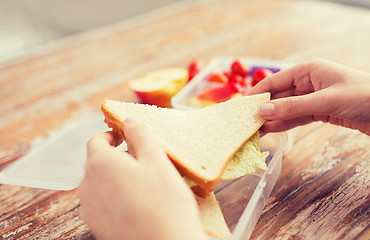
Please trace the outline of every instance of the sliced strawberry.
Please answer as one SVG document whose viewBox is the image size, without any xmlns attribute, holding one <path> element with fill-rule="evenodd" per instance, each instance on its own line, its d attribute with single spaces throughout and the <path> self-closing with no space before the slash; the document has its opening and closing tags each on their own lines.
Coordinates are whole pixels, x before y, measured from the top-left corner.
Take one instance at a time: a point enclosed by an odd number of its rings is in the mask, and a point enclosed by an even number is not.
<svg viewBox="0 0 370 240">
<path fill-rule="evenodd" d="M 199 59 L 195 59 L 189 63 L 188 69 L 189 75 L 189 80 L 187 81 L 190 81 L 203 69 L 204 65 L 205 65 L 203 61 Z"/>
<path fill-rule="evenodd" d="M 255 71 L 254 72 L 252 78 L 252 86 L 256 85 L 257 83 L 261 81 L 265 78 L 271 75 L 273 75 L 273 73 L 270 69 L 264 68 L 260 68 Z"/>
<path fill-rule="evenodd" d="M 214 88 L 207 89 L 200 94 L 198 96 L 199 99 L 204 100 L 216 102 L 223 102 L 230 99 L 233 94 L 234 94 L 239 90 L 235 87 L 234 87 L 230 84 L 226 84 L 226 85 L 214 87 Z"/>
<path fill-rule="evenodd" d="M 231 69 L 230 67 L 232 73 L 237 74 L 243 77 L 245 77 L 249 74 L 250 70 L 250 67 L 242 64 L 239 60 L 235 60 L 231 65 Z"/>
<path fill-rule="evenodd" d="M 223 73 L 212 73 L 210 76 L 209 74 L 208 81 L 212 82 L 216 82 L 220 83 L 227 84 L 228 82 L 229 81 L 227 76 Z"/>
<path fill-rule="evenodd" d="M 252 82 L 251 84 L 252 78 L 249 76 L 248 75 L 247 77 L 243 78 L 243 81 L 239 83 L 245 88 L 248 89 L 252 87 Z"/>
<path fill-rule="evenodd" d="M 245 87 L 243 87 L 240 83 L 234 82 L 235 83 L 230 83 L 229 85 L 231 89 L 234 93 L 243 93 L 245 91 Z"/>
</svg>

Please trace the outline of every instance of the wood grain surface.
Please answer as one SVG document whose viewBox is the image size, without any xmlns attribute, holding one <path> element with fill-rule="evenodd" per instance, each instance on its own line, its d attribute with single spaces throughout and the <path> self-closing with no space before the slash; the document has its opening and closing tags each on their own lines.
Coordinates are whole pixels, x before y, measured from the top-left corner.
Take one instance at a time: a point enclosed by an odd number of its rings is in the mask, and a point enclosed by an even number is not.
<svg viewBox="0 0 370 240">
<path fill-rule="evenodd" d="M 117 24 L 60 41 L 17 61 L 0 66 L 0 169 L 26 152 L 31 143 L 36 137 L 48 135 L 81 115 L 99 111 L 100 103 L 108 98 L 124 101 L 137 101 L 136 97 L 127 87 L 127 80 L 153 69 L 176 66 L 183 67 L 193 58 L 201 58 L 208 61 L 217 56 L 229 55 L 280 60 L 294 63 L 321 57 L 370 72 L 370 12 L 364 9 L 347 7 L 326 2 L 282 0 L 269 1 L 221 0 L 201 0 L 180 2 Z M 358 132 L 326 124 L 314 123 L 296 130 L 292 150 L 284 155 L 282 172 L 252 235 L 252 239 L 370 239 L 370 185 L 370 138 Z M 78 217 L 79 201 L 74 191 L 55 191 L 5 185 L 0 185 L 0 239 L 94 239 L 88 228 Z"/>
</svg>

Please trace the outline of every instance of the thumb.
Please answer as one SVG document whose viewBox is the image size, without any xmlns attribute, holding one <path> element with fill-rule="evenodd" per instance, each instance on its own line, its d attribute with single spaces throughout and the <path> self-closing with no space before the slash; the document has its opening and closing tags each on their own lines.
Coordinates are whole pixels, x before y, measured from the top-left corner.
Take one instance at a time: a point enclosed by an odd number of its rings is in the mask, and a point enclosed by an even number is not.
<svg viewBox="0 0 370 240">
<path fill-rule="evenodd" d="M 161 147 L 154 135 L 146 126 L 140 123 L 136 119 L 130 118 L 126 118 L 124 126 L 124 133 L 127 144 L 131 146 L 133 151 L 136 156 L 136 158 L 142 161 L 152 162 L 151 159 L 163 158 L 167 157 L 164 151 Z"/>
<path fill-rule="evenodd" d="M 259 110 L 262 117 L 268 120 L 282 120 L 291 119 L 303 116 L 310 115 L 329 115 L 332 110 L 333 104 L 331 104 L 331 100 L 329 95 L 324 93 L 315 92 L 305 95 L 288 97 L 272 100 L 266 103 L 260 105 Z"/>
</svg>

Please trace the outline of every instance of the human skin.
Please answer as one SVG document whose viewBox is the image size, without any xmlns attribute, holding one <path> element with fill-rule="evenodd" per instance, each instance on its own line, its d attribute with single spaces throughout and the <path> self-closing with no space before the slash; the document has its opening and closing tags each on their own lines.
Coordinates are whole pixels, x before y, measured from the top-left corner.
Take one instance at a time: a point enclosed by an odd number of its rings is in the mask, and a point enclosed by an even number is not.
<svg viewBox="0 0 370 240">
<path fill-rule="evenodd" d="M 85 176 L 78 190 L 78 194 L 81 202 L 80 213 L 81 218 L 86 222 L 97 239 L 159 239 L 163 240 L 176 239 L 206 239 L 206 235 L 202 228 L 195 199 L 190 189 L 185 183 L 158 143 L 149 129 L 132 119 L 127 119 L 124 126 L 125 139 L 135 153 L 135 157 L 116 148 L 121 142 L 118 136 L 112 132 L 103 133 L 92 138 L 88 144 L 86 170 Z"/>
<path fill-rule="evenodd" d="M 284 131 L 295 127 L 317 121 L 326 122 L 358 130 L 370 136 L 370 74 L 322 59 L 318 59 L 309 62 L 303 63 L 277 73 L 265 79 L 248 91 L 247 95 L 257 94 L 270 91 L 272 100 L 260 106 L 259 112 L 267 121 L 260 130 L 264 133 Z"/>
</svg>

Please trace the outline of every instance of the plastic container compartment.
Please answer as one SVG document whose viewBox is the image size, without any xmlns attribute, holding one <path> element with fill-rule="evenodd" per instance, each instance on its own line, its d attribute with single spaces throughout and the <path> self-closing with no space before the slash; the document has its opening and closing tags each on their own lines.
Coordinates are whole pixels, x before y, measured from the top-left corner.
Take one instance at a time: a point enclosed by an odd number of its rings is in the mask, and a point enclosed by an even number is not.
<svg viewBox="0 0 370 240">
<path fill-rule="evenodd" d="M 269 134 L 261 138 L 261 151 L 268 151 L 269 155 L 266 160 L 267 166 L 267 170 L 244 176 L 234 180 L 222 180 L 215 191 L 216 198 L 219 202 L 226 221 L 232 233 L 232 234 L 228 239 L 232 240 L 249 239 L 264 207 L 270 195 L 278 177 L 281 171 L 282 158 L 287 138 L 286 133 L 279 133 L 275 134 Z M 217 239 L 211 237 L 209 239 Z"/>
<path fill-rule="evenodd" d="M 281 171 L 281 165 L 283 153 L 287 140 L 287 133 L 278 133 L 276 134 L 269 134 L 261 138 L 261 151 L 268 151 L 269 155 L 266 160 L 267 166 L 266 170 L 247 175 L 234 180 L 222 180 L 215 190 L 216 197 L 219 202 L 226 221 L 232 233 L 228 239 L 232 240 L 249 239 L 274 186 Z M 259 59 L 235 57 L 218 57 L 213 60 L 186 85 L 177 95 L 173 97 L 171 102 L 173 107 L 177 109 L 188 110 L 196 109 L 188 104 L 189 99 L 197 95 L 206 89 L 216 85 L 207 81 L 207 76 L 211 73 L 228 71 L 233 61 L 237 59 L 243 63 L 251 67 L 251 73 L 260 68 L 268 68 L 275 73 L 292 65 L 291 64 L 274 61 Z M 211 236 L 210 239 L 216 239 Z"/>
<path fill-rule="evenodd" d="M 207 80 L 207 76 L 211 73 L 228 71 L 233 61 L 237 59 L 241 61 L 242 63 L 251 67 L 251 75 L 257 68 L 267 68 L 271 70 L 275 73 L 283 69 L 288 68 L 291 64 L 277 61 L 273 61 L 260 59 L 249 58 L 235 57 L 219 57 L 214 59 L 200 72 L 175 96 L 171 99 L 171 103 L 173 108 L 186 110 L 194 109 L 195 107 L 188 104 L 189 100 L 193 97 L 204 91 L 205 89 L 210 88 L 216 85 L 221 85 L 218 83 L 211 83 Z"/>
</svg>

